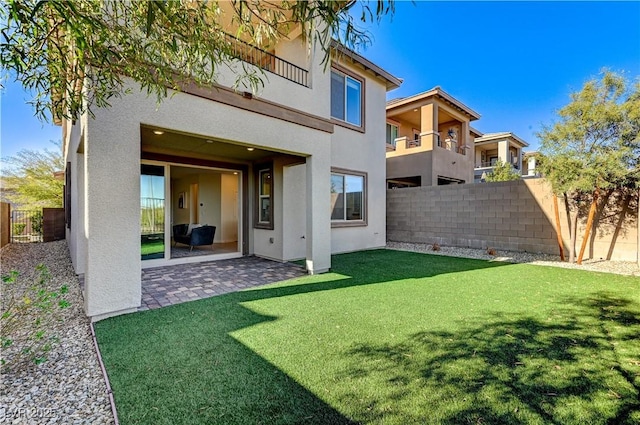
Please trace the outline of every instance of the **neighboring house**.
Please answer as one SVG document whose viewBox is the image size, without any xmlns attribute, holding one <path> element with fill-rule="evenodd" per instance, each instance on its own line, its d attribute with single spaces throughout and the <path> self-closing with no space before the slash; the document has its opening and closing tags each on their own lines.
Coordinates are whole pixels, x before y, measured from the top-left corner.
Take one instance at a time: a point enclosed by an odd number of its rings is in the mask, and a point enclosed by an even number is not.
<svg viewBox="0 0 640 425">
<path fill-rule="evenodd" d="M 537 151 L 533 151 L 529 152 L 523 152 L 523 164 L 522 173 L 523 177 L 540 177 L 541 175 L 539 168 L 539 159 L 541 154 Z"/>
<path fill-rule="evenodd" d="M 523 154 L 523 149 L 529 144 L 511 132 L 502 132 L 498 133 L 487 133 L 475 138 L 474 144 L 475 152 L 475 159 L 474 178 L 475 182 L 479 182 L 483 181 L 487 174 L 491 172 L 494 166 L 498 161 L 507 162 L 520 174 L 522 174 Z"/>
<path fill-rule="evenodd" d="M 391 100 L 387 102 L 386 137 L 387 147 L 386 160 L 387 188 L 397 188 L 417 186 L 430 186 L 452 184 L 473 183 L 474 154 L 473 145 L 474 134 L 471 129 L 470 122 L 479 119 L 480 115 L 447 93 L 438 86 L 429 91 L 405 98 Z"/>
<path fill-rule="evenodd" d="M 243 44 L 243 59 L 258 58 L 267 69 L 265 86 L 258 95 L 230 89 L 235 79 L 234 71 L 222 71 L 216 88 L 184 84 L 181 92 L 172 93 L 159 106 L 133 81 L 128 81 L 129 94 L 110 100 L 111 107 L 93 109 L 94 117 L 86 115 L 75 122 L 62 122 L 67 169 L 68 241 L 75 272 L 84 275 L 85 311 L 94 320 L 137 310 L 141 303 L 141 272 L 143 268 L 254 255 L 281 261 L 304 258 L 308 273 L 323 273 L 331 268 L 331 254 L 386 246 L 384 154 L 385 92 L 398 87 L 402 81 L 355 53 L 334 43 L 330 69 L 324 68 L 321 51 L 304 39 L 299 28 L 268 52 Z M 214 245 L 186 254 L 170 243 L 173 224 L 207 224 L 216 226 Z"/>
</svg>

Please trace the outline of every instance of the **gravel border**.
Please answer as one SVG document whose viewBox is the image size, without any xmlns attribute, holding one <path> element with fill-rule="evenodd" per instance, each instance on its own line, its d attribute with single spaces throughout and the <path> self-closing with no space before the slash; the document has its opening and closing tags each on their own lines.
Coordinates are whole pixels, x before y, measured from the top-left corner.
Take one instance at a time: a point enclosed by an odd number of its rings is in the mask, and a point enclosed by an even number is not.
<svg viewBox="0 0 640 425">
<path fill-rule="evenodd" d="M 54 289 L 67 284 L 69 291 L 65 297 L 70 303 L 69 307 L 59 312 L 63 320 L 54 323 L 51 332 L 59 337 L 59 341 L 48 354 L 48 360 L 40 365 L 16 371 L 10 370 L 3 373 L 0 385 L 0 423 L 27 424 L 92 424 L 99 425 L 115 423 L 105 383 L 92 339 L 89 320 L 83 311 L 83 299 L 78 280 L 72 268 L 66 241 L 48 243 L 16 244 L 5 245 L 0 252 L 0 265 L 3 276 L 11 270 L 19 271 L 21 280 L 34 276 L 35 265 L 42 263 L 47 266 L 52 278 L 49 285 Z M 9 290 L 3 287 L 2 298 L 10 296 Z"/>
<path fill-rule="evenodd" d="M 584 260 L 582 265 L 573 264 L 565 262 L 561 262 L 559 256 L 544 254 L 496 250 L 496 255 L 489 255 L 486 250 L 445 246 L 441 246 L 439 251 L 433 251 L 433 244 L 395 242 L 387 242 L 387 248 L 389 249 L 425 253 L 439 255 L 459 257 L 516 263 L 522 263 L 585 270 L 600 272 L 634 276 L 640 276 L 640 268 L 636 262 L 612 261 L 597 259 Z"/>
</svg>

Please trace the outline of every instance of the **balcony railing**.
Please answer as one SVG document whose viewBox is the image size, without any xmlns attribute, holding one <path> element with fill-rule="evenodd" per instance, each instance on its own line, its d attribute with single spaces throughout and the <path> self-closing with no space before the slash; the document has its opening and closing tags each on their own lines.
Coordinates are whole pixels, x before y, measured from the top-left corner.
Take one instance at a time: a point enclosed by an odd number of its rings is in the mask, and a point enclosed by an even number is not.
<svg viewBox="0 0 640 425">
<path fill-rule="evenodd" d="M 476 169 L 481 168 L 492 168 L 497 164 L 494 162 L 488 161 L 490 162 L 482 161 L 484 162 L 477 163 L 475 167 Z M 519 170 L 519 166 L 518 163 L 512 163 L 510 164 L 515 170 Z"/>
<path fill-rule="evenodd" d="M 430 134 L 424 134 L 415 136 L 415 138 L 410 138 L 405 136 L 397 138 L 391 143 L 386 142 L 386 152 L 401 151 L 407 151 L 412 149 L 421 147 L 423 145 L 422 138 L 430 136 Z M 466 155 L 466 150 L 471 148 L 465 145 L 461 146 L 457 141 L 449 139 L 441 140 L 439 133 L 433 133 L 434 143 L 437 147 L 457 153 L 462 155 Z"/>
<path fill-rule="evenodd" d="M 230 45 L 231 55 L 243 61 L 251 64 L 305 87 L 309 87 L 308 78 L 308 71 L 277 56 L 227 34 L 226 38 Z"/>
</svg>

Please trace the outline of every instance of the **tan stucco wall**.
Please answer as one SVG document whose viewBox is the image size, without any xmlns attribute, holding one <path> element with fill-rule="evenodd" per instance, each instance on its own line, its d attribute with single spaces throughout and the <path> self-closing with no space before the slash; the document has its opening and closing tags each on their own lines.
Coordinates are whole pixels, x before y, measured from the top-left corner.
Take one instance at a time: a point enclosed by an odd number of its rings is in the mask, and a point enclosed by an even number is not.
<svg viewBox="0 0 640 425">
<path fill-rule="evenodd" d="M 491 247 L 500 250 L 509 250 L 558 254 L 552 198 L 548 185 L 542 178 L 508 182 L 412 188 L 393 190 L 387 192 L 387 224 L 388 240 L 395 241 L 430 243 L 438 243 L 442 245 L 481 248 Z M 615 229 L 603 225 L 596 234 L 593 247 L 588 246 L 585 255 L 589 258 L 609 258 L 615 260 L 636 261 L 638 253 L 638 236 L 637 211 L 627 211 L 626 220 L 613 245 L 612 238 Z M 569 242 L 569 234 L 564 203 L 559 202 L 562 231 L 566 252 Z M 577 250 L 579 249 L 584 229 L 582 225 L 578 232 Z"/>
<path fill-rule="evenodd" d="M 284 166 L 283 215 L 283 220 L 286 224 L 283 228 L 283 260 L 289 260 L 300 259 L 305 257 L 306 251 L 306 175 L 305 165 Z"/>
<path fill-rule="evenodd" d="M 433 151 L 424 151 L 402 156 L 386 158 L 386 178 L 389 179 L 403 178 L 417 176 L 421 176 L 421 186 L 430 186 L 434 184 L 432 180 L 433 170 Z"/>
<path fill-rule="evenodd" d="M 75 174 L 83 174 L 85 203 L 86 259 L 85 273 L 87 312 L 89 316 L 100 318 L 104 316 L 136 309 L 140 302 L 140 254 L 139 219 L 130 219 L 139 216 L 140 130 L 141 124 L 263 147 L 270 150 L 287 152 L 314 159 L 314 179 L 313 190 L 307 190 L 306 195 L 316 207 L 309 213 L 314 235 L 306 238 L 308 255 L 312 258 L 315 271 L 330 268 L 330 240 L 329 187 L 331 134 L 230 107 L 180 92 L 166 99 L 160 106 L 140 92 L 135 84 L 131 84 L 131 94 L 119 99 L 113 99 L 111 108 L 95 110 L 95 119 L 86 119 L 84 130 L 86 141 L 83 155 L 87 166 Z M 254 253 L 271 258 L 282 259 L 282 219 L 278 218 L 276 209 L 276 226 L 273 231 L 259 232 L 253 234 Z M 74 245 L 77 257 L 81 256 L 82 233 L 76 229 Z M 268 242 L 273 236 L 275 244 Z"/>
<path fill-rule="evenodd" d="M 365 76 L 366 105 L 365 110 L 366 134 L 337 126 L 333 134 L 236 108 L 185 93 L 172 93 L 160 105 L 140 91 L 137 84 L 127 80 L 128 95 L 110 100 L 110 108 L 93 110 L 95 118 L 85 116 L 74 128 L 78 137 L 68 137 L 69 157 L 74 163 L 85 161 L 83 167 L 75 163 L 79 197 L 73 201 L 76 213 L 82 215 L 69 233 L 76 272 L 85 274 L 86 311 L 94 320 L 135 310 L 140 305 L 140 231 L 139 227 L 140 185 L 140 125 L 156 127 L 274 151 L 274 230 L 253 229 L 253 214 L 249 218 L 248 253 L 275 259 L 305 257 L 308 269 L 315 273 L 328 270 L 331 264 L 330 253 L 385 246 L 385 126 L 385 86 L 377 78 L 354 66 L 342 64 Z M 304 87 L 267 73 L 268 82 L 255 96 L 324 118 L 330 119 L 330 73 L 323 70 L 321 53 L 309 52 L 303 43 L 291 42 L 281 46 L 280 54 L 302 58 L 310 64 L 310 88 Z M 329 195 L 331 166 L 368 173 L 367 204 L 368 226 L 331 230 Z M 303 185 L 294 184 L 300 200 L 284 196 L 285 161 L 278 158 L 277 152 L 297 155 L 307 162 L 292 177 L 304 174 Z M 285 208 L 295 203 L 304 219 L 297 216 L 296 226 L 304 225 L 304 245 L 298 243 L 285 253 L 284 245 L 286 222 Z M 230 87 L 235 80 L 233 70 L 221 70 L 219 83 Z M 247 200 L 251 212 L 253 206 L 254 178 L 249 168 Z M 81 155 L 77 153 L 81 131 L 86 139 Z"/>
<path fill-rule="evenodd" d="M 447 177 L 462 180 L 466 183 L 473 183 L 473 158 L 470 150 L 464 155 L 441 148 L 435 147 L 433 152 L 432 161 L 432 177 L 431 179 L 432 185 L 437 185 L 438 176 Z"/>
<path fill-rule="evenodd" d="M 278 75 L 268 72 L 261 73 L 257 69 L 245 64 L 249 69 L 253 68 L 264 81 L 264 86 L 259 87 L 255 96 L 274 102 L 307 112 L 319 116 L 328 117 L 330 109 L 330 74 L 323 72 L 325 66 L 321 64 L 323 52 L 317 47 L 310 47 L 299 38 L 288 42 L 283 42 L 276 50 L 284 59 L 297 65 L 309 63 L 309 88 L 292 82 Z M 217 75 L 219 84 L 228 87 L 233 87 L 236 80 L 237 72 L 242 72 L 242 63 L 230 68 L 225 67 L 220 68 Z M 252 91 L 250 87 L 240 86 L 237 90 L 244 91 Z"/>
<path fill-rule="evenodd" d="M 87 232 L 85 226 L 86 208 L 85 210 L 86 192 L 84 175 L 85 165 L 84 146 L 82 135 L 82 129 L 86 122 L 87 117 L 83 116 L 75 125 L 68 124 L 62 127 L 67 130 L 64 141 L 65 145 L 65 164 L 70 161 L 71 182 L 70 193 L 71 223 L 70 227 L 66 229 L 66 237 L 72 263 L 77 274 L 81 275 L 85 273 L 86 269 L 87 243 Z"/>
<path fill-rule="evenodd" d="M 398 125 L 398 137 L 405 137 L 409 140 L 414 140 L 414 130 L 421 130 L 421 146 L 406 149 L 402 146 L 397 147 L 395 151 L 386 152 L 387 163 L 386 167 L 388 179 L 416 176 L 422 176 L 422 186 L 437 185 L 438 176 L 462 180 L 466 183 L 473 183 L 474 167 L 474 158 L 473 139 L 469 131 L 469 118 L 450 107 L 444 103 L 437 100 L 432 100 L 420 107 L 421 119 L 421 129 L 416 129 L 415 126 L 397 116 L 388 116 L 385 121 Z M 467 145 L 471 149 L 466 149 L 463 154 L 458 153 L 456 149 L 451 150 L 446 147 L 447 132 L 450 127 L 455 128 L 458 136 L 456 148 Z M 456 120 L 437 123 L 439 115 L 445 112 Z M 437 139 L 434 132 L 439 132 L 442 146 L 437 146 Z"/>
<path fill-rule="evenodd" d="M 356 72 L 365 77 L 365 134 L 337 125 L 331 139 L 331 167 L 367 173 L 367 226 L 331 229 L 331 253 L 337 253 L 386 246 L 385 212 L 386 200 L 385 159 L 386 143 L 385 139 L 386 125 L 386 87 L 369 73 L 345 63 L 339 63 L 344 67 Z M 329 186 L 327 186 L 326 198 L 329 202 Z"/>
</svg>

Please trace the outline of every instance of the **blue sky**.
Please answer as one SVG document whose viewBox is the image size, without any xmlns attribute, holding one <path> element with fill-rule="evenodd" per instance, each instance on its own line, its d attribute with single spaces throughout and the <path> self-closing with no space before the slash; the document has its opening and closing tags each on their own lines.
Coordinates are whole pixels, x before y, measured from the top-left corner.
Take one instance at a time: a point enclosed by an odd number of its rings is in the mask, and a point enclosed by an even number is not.
<svg viewBox="0 0 640 425">
<path fill-rule="evenodd" d="M 536 150 L 538 143 L 534 134 L 543 123 L 551 123 L 557 110 L 568 102 L 570 92 L 579 90 L 584 82 L 597 74 L 604 67 L 625 72 L 630 79 L 640 77 L 640 2 L 418 2 L 398 2 L 392 19 L 385 17 L 379 25 L 368 26 L 373 35 L 373 45 L 361 52 L 370 60 L 404 80 L 402 87 L 389 93 L 388 98 L 408 96 L 439 86 L 482 115 L 481 119 L 471 124 L 482 132 L 511 131 L 530 143 L 530 150 Z M 39 149 L 52 147 L 48 141 L 60 139 L 60 128 L 40 122 L 34 118 L 32 108 L 24 103 L 29 97 L 18 85 L 9 82 L 1 94 L 1 132 L 2 157 L 13 155 L 22 148 Z"/>
<path fill-rule="evenodd" d="M 538 142 L 534 134 L 543 123 L 551 123 L 556 111 L 569 102 L 569 93 L 580 89 L 584 82 L 597 75 L 603 67 L 625 72 L 630 79 L 640 77 L 640 2 L 423 2 L 411 3 L 403 2 L 396 5 L 396 12 L 391 21 L 384 19 L 381 25 L 372 29 L 374 37 L 373 45 L 363 52 L 366 57 L 404 81 L 400 88 L 388 94 L 388 98 L 409 96 L 438 86 L 482 115 L 480 120 L 472 122 L 472 126 L 483 132 L 512 131 L 530 143 L 530 150 L 536 150 Z"/>
</svg>

